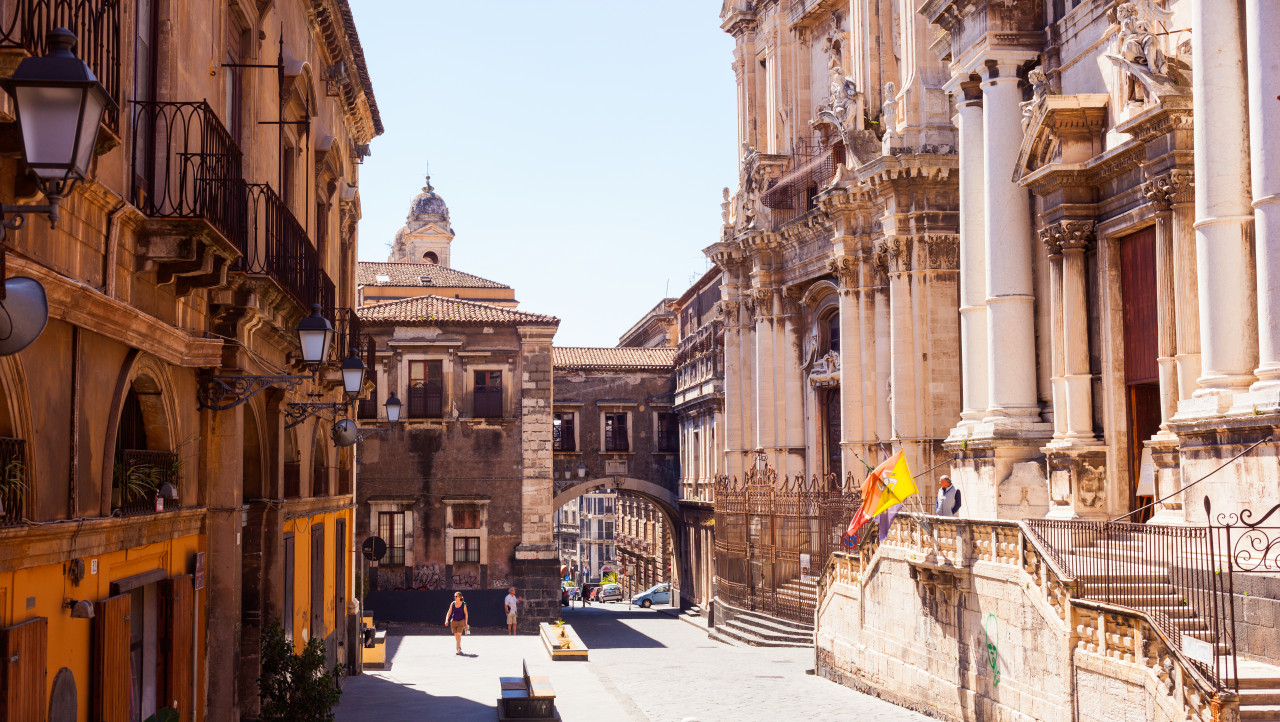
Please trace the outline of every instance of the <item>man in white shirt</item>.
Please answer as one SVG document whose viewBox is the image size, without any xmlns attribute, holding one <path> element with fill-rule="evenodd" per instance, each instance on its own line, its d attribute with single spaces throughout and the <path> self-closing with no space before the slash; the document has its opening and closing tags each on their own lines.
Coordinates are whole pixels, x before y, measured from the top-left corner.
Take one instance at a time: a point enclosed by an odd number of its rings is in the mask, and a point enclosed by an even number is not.
<svg viewBox="0 0 1280 722">
<path fill-rule="evenodd" d="M 515 587 L 510 587 L 508 595 L 504 598 L 504 606 L 506 611 L 506 615 L 509 635 L 515 635 L 517 623 L 517 609 L 519 600 L 516 594 Z"/>
</svg>

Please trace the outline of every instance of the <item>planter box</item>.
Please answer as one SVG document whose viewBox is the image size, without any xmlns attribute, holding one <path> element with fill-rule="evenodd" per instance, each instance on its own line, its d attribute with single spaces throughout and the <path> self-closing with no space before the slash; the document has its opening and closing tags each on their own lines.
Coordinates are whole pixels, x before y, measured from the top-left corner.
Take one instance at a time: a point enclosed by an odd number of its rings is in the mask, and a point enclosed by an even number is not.
<svg viewBox="0 0 1280 722">
<path fill-rule="evenodd" d="M 564 624 L 563 628 L 571 644 L 568 648 L 561 648 L 558 633 L 560 628 L 548 623 L 541 623 L 539 629 L 540 637 L 552 660 L 565 660 L 570 659 L 587 660 L 589 651 L 570 625 Z"/>
</svg>

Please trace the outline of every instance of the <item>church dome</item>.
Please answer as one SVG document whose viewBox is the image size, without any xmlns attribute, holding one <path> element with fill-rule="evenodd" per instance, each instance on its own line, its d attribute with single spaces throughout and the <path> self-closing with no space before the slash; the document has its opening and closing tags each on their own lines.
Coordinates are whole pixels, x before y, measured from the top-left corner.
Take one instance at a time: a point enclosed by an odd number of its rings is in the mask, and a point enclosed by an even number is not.
<svg viewBox="0 0 1280 722">
<path fill-rule="evenodd" d="M 426 184 L 419 195 L 414 198 L 407 219 L 411 223 L 415 221 L 443 221 L 448 222 L 449 218 L 448 208 L 444 200 L 434 189 L 430 182 L 430 178 L 428 175 Z"/>
</svg>

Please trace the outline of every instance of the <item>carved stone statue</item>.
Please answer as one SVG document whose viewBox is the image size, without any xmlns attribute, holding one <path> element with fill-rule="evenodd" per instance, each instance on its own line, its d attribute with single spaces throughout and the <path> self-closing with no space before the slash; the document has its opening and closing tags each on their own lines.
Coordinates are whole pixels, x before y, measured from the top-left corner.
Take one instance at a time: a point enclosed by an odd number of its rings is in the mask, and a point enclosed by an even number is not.
<svg viewBox="0 0 1280 722">
<path fill-rule="evenodd" d="M 882 144 L 882 154 L 887 155 L 892 154 L 893 149 L 902 147 L 901 139 L 897 132 L 898 114 L 898 102 L 896 98 L 896 85 L 890 81 L 885 84 L 883 101 L 880 120 L 883 129 Z"/>
<path fill-rule="evenodd" d="M 1117 6 L 1115 13 L 1119 25 L 1118 36 L 1120 56 L 1132 63 L 1145 66 L 1153 73 L 1166 74 L 1166 59 L 1149 22 L 1139 16 L 1138 8 L 1130 1 Z"/>
<path fill-rule="evenodd" d="M 730 195 L 730 190 L 727 186 L 722 189 L 723 201 L 721 205 L 722 213 L 722 222 L 726 225 L 730 224 L 731 220 L 730 219 L 731 214 L 730 211 L 731 204 Z"/>
<path fill-rule="evenodd" d="M 1036 67 L 1029 71 L 1026 81 L 1032 86 L 1033 94 L 1032 99 L 1021 103 L 1023 117 L 1022 124 L 1024 133 L 1028 131 L 1030 120 L 1037 107 L 1042 104 L 1046 95 L 1055 94 L 1042 68 Z"/>
</svg>

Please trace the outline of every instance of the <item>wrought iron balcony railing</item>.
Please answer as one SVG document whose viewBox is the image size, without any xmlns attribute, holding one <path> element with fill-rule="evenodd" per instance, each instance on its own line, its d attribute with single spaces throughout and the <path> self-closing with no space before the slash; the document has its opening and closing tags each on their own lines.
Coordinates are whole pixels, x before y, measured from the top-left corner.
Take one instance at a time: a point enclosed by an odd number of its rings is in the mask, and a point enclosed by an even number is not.
<svg viewBox="0 0 1280 722">
<path fill-rule="evenodd" d="M 76 55 L 90 67 L 109 95 L 121 106 L 121 10 L 123 3 L 119 0 L 10 0 L 4 4 L 7 11 L 0 19 L 0 48 L 19 48 L 36 57 L 47 54 L 46 35 L 55 28 L 64 27 L 74 33 L 77 39 Z M 103 123 L 115 133 L 119 130 L 118 108 L 111 108 L 103 115 Z"/>
<path fill-rule="evenodd" d="M 181 463 L 176 453 L 162 451 L 140 450 L 122 450 L 117 455 L 113 477 L 112 496 L 113 514 L 125 516 L 155 513 L 157 509 L 156 497 L 161 486 L 167 483 L 178 486 Z M 166 501 L 166 506 L 177 506 L 177 501 Z"/>
<path fill-rule="evenodd" d="M 317 250 L 312 245 L 305 230 L 275 191 L 266 184 L 247 184 L 248 205 L 247 220 L 248 225 L 246 254 L 233 266 L 233 270 L 254 274 L 263 274 L 272 278 L 305 307 L 318 302 L 325 317 L 334 318 L 336 290 L 332 281 L 324 271 Z"/>
<path fill-rule="evenodd" d="M 134 102 L 132 203 L 150 217 L 165 218 L 204 219 L 242 254 L 246 253 L 248 198 L 244 180 L 242 152 L 208 103 L 202 102 Z"/>
<path fill-rule="evenodd" d="M 25 462 L 25 440 L 10 438 L 0 438 L 0 506 L 0 527 L 21 524 L 26 515 L 28 494 L 29 490 Z"/>
</svg>

